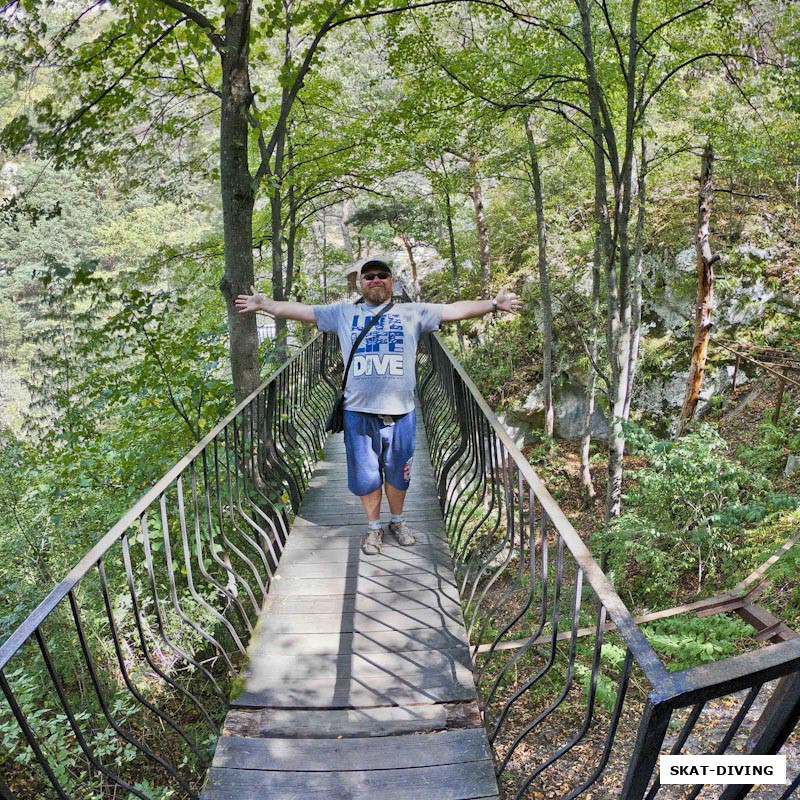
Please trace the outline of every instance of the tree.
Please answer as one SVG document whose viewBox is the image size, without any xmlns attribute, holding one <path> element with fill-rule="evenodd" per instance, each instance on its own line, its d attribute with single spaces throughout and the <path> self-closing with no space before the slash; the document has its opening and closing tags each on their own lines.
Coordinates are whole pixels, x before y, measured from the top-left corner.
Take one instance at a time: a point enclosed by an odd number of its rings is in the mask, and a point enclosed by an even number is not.
<svg viewBox="0 0 800 800">
<path fill-rule="evenodd" d="M 61 97 L 76 97 L 75 103 L 64 103 L 53 93 L 36 103 L 33 112 L 23 111 L 4 127 L 3 144 L 17 149 L 35 142 L 42 152 L 53 153 L 59 163 L 88 163 L 100 148 L 110 163 L 128 147 L 138 146 L 137 125 L 145 126 L 149 143 L 169 141 L 177 126 L 186 125 L 215 97 L 219 115 L 219 175 L 224 237 L 224 275 L 220 287 L 226 300 L 233 385 L 237 402 L 248 396 L 260 381 L 254 316 L 237 314 L 233 300 L 253 286 L 253 215 L 258 192 L 265 185 L 269 199 L 273 297 L 285 299 L 283 222 L 291 115 L 329 33 L 350 22 L 407 8 L 405 3 L 381 5 L 371 0 L 342 0 L 333 4 L 296 1 L 277 4 L 260 15 L 253 0 L 243 0 L 220 7 L 177 0 L 128 0 L 110 8 L 96 3 L 80 9 L 45 40 L 47 6 L 36 1 L 23 8 L 18 1 L 7 8 L 2 26 L 19 41 L 16 58 L 21 70 L 32 63 L 60 66 Z M 272 78 L 279 90 L 269 86 L 265 94 L 252 83 L 252 58 L 273 65 Z M 137 92 L 140 85 L 159 87 L 153 110 Z M 251 141 L 258 152 L 251 168 Z"/>
<path fill-rule="evenodd" d="M 713 195 L 713 149 L 708 144 L 703 153 L 700 177 L 699 197 L 696 226 L 696 236 L 698 287 L 695 309 L 695 323 L 691 362 L 684 403 L 681 412 L 677 435 L 683 434 L 694 415 L 699 398 L 705 366 L 712 324 L 712 314 L 714 298 L 714 278 L 713 265 L 719 258 L 712 255 L 709 238 L 710 230 L 711 207 Z"/>
<path fill-rule="evenodd" d="M 360 229 L 382 222 L 389 226 L 394 235 L 400 239 L 404 246 L 411 270 L 412 292 L 415 299 L 419 300 L 419 283 L 416 258 L 414 251 L 416 242 L 430 240 L 434 224 L 434 214 L 431 206 L 419 200 L 407 200 L 403 198 L 395 198 L 386 202 L 372 202 L 352 212 L 348 220 L 349 224 Z"/>
</svg>

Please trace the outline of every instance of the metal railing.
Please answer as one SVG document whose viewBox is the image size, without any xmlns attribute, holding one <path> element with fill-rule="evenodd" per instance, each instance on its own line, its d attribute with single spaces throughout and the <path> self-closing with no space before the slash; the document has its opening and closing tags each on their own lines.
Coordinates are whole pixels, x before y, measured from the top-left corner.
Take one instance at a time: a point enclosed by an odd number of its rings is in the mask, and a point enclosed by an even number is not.
<svg viewBox="0 0 800 800">
<path fill-rule="evenodd" d="M 472 650 L 483 714 L 504 797 L 578 797 L 585 792 L 603 800 L 638 800 L 643 797 L 697 797 L 703 787 L 680 787 L 682 794 L 668 794 L 653 775 L 660 751 L 691 754 L 702 731 L 714 730 L 712 741 L 704 740 L 705 752 L 721 754 L 734 752 L 775 753 L 780 749 L 800 717 L 800 637 L 712 664 L 669 673 L 579 536 L 438 335 L 423 337 L 418 364 L 419 394 Z M 727 800 L 743 798 L 751 786 L 730 786 L 717 796 Z M 793 776 L 781 800 L 794 796 L 799 780 Z M 727 718 L 715 702 L 719 697 L 729 712 Z"/>
<path fill-rule="evenodd" d="M 0 648 L 0 796 L 5 800 L 41 798 L 197 798 L 246 648 L 286 540 L 292 511 L 297 509 L 325 437 L 323 426 L 336 392 L 328 377 L 342 369 L 336 336 L 318 335 L 231 413 L 126 513 Z"/>
<path fill-rule="evenodd" d="M 323 424 L 335 395 L 342 360 L 335 337 L 321 334 L 281 368 L 174 467 L 94 547 L 0 648 L 0 796 L 3 800 L 196 797 L 251 634 L 324 437 Z M 800 714 L 800 637 L 695 669 L 669 674 L 572 526 L 438 336 L 424 336 L 418 353 L 419 394 L 473 652 L 482 709 L 505 797 L 577 797 L 585 793 L 606 800 L 670 797 L 653 777 L 659 751 L 691 752 L 702 732 L 714 728 L 713 752 L 776 753 L 797 725 Z M 718 797 L 739 800 L 751 787 L 731 786 Z M 792 797 L 800 779 L 794 774 L 780 800 Z M 732 711 L 721 719 L 717 697 Z"/>
</svg>

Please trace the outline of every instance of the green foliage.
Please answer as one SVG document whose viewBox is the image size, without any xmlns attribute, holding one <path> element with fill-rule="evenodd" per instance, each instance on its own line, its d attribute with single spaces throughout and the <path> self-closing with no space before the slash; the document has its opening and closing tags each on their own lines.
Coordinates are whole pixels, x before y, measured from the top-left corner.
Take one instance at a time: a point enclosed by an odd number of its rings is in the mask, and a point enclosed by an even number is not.
<svg viewBox="0 0 800 800">
<path fill-rule="evenodd" d="M 480 346 L 469 350 L 462 359 L 465 369 L 478 384 L 492 406 L 500 410 L 538 380 L 540 373 L 540 359 L 536 357 L 541 339 L 533 315 L 519 315 L 511 319 L 500 319 L 488 325 Z M 468 332 L 471 326 L 465 326 Z"/>
<path fill-rule="evenodd" d="M 737 451 L 737 458 L 752 469 L 769 474 L 776 474 L 784 468 L 788 454 L 800 455 L 800 430 L 790 408 L 782 415 L 777 425 L 772 422 L 772 411 L 765 412 L 765 419 L 761 422 L 752 442 L 741 446 Z"/>
<path fill-rule="evenodd" d="M 671 617 L 652 622 L 641 627 L 650 643 L 659 654 L 668 668 L 674 671 L 686 669 L 703 664 L 716 662 L 740 652 L 747 644 L 751 644 L 756 630 L 736 616 L 714 615 L 707 617 L 681 616 Z"/>
<path fill-rule="evenodd" d="M 720 576 L 725 566 L 734 571 L 738 548 L 747 527 L 757 523 L 776 510 L 796 507 L 799 499 L 771 494 L 768 482 L 758 474 L 747 470 L 725 454 L 725 443 L 712 427 L 702 424 L 696 431 L 673 442 L 659 440 L 640 427 L 630 423 L 627 428 L 628 444 L 649 462 L 633 474 L 625 496 L 625 513 L 593 537 L 593 546 L 604 557 L 617 586 L 636 608 L 664 605 L 670 597 L 677 597 L 691 584 L 699 594 L 710 579 Z M 660 575 L 659 581 L 652 581 L 652 575 Z"/>
</svg>

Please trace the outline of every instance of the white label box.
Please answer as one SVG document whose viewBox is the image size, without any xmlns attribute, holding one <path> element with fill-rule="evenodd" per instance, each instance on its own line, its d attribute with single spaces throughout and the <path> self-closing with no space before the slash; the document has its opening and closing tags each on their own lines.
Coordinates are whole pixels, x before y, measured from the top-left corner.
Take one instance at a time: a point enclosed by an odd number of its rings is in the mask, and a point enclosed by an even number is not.
<svg viewBox="0 0 800 800">
<path fill-rule="evenodd" d="M 660 784 L 786 784 L 786 755 L 660 755 Z"/>
</svg>

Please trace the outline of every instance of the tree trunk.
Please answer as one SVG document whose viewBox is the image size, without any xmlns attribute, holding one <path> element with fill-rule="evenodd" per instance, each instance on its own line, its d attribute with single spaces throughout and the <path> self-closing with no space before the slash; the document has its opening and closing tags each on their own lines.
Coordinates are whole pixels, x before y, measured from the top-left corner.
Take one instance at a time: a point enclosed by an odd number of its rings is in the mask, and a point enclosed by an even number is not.
<svg viewBox="0 0 800 800">
<path fill-rule="evenodd" d="M 353 258 L 353 249 L 349 223 L 349 217 L 351 206 L 351 201 L 348 199 L 344 199 L 342 206 L 342 211 L 340 223 L 343 247 L 346 252 L 351 259 Z"/>
<path fill-rule="evenodd" d="M 449 257 L 451 265 L 452 283 L 456 301 L 461 299 L 460 281 L 452 217 L 452 206 L 449 191 L 444 184 L 443 191 L 445 202 L 445 213 L 448 235 L 449 253 Z M 463 357 L 464 351 L 464 341 L 462 325 L 460 321 L 457 322 L 457 336 L 459 343 L 460 351 Z"/>
<path fill-rule="evenodd" d="M 220 175 L 224 240 L 224 275 L 220 287 L 226 300 L 230 345 L 231 368 L 235 402 L 240 403 L 259 386 L 258 342 L 255 315 L 237 313 L 234 303 L 237 294 L 249 293 L 254 283 L 252 220 L 254 196 L 248 161 L 248 141 L 249 127 L 246 114 L 252 99 L 249 77 L 248 46 L 250 31 L 250 2 L 240 0 L 234 12 L 226 17 L 226 46 L 222 56 L 222 78 L 220 136 Z"/>
<path fill-rule="evenodd" d="M 276 128 L 277 136 L 275 151 L 274 166 L 270 174 L 272 191 L 270 199 L 271 219 L 272 294 L 273 300 L 282 301 L 286 299 L 284 286 L 282 196 L 281 185 L 283 174 L 283 161 L 286 136 L 286 122 L 280 119 Z M 275 317 L 275 325 L 277 352 L 281 360 L 285 359 L 287 355 L 286 338 L 287 334 L 287 324 L 285 319 Z"/>
<path fill-rule="evenodd" d="M 617 256 L 608 211 L 608 193 L 606 171 L 606 148 L 609 160 L 617 164 L 616 143 L 613 128 L 603 126 L 602 105 L 603 99 L 595 68 L 590 8 L 587 0 L 576 0 L 580 13 L 588 96 L 592 129 L 595 186 L 594 213 L 599 249 L 606 280 L 607 307 L 606 336 L 609 360 L 611 367 L 611 383 L 609 397 L 608 475 L 606 497 L 606 521 L 620 514 L 624 445 L 622 418 L 627 381 L 626 376 L 629 341 L 626 330 L 625 302 L 621 302 L 620 291 L 622 264 L 622 247 L 620 247 L 620 268 L 617 267 Z M 623 220 L 620 214 L 616 219 L 618 232 L 623 226 Z"/>
<path fill-rule="evenodd" d="M 414 256 L 412 244 L 408 235 L 402 232 L 400 236 L 406 251 L 411 270 L 412 286 L 412 296 L 415 301 L 419 301 L 420 297 L 419 290 L 419 284 L 417 270 L 417 265 Z"/>
<path fill-rule="evenodd" d="M 680 415 L 677 436 L 681 436 L 694 416 L 701 389 L 712 325 L 712 315 L 714 295 L 714 283 L 713 264 L 716 259 L 711 252 L 709 237 L 711 206 L 713 195 L 713 150 L 709 144 L 705 146 L 702 158 L 696 230 L 698 289 L 695 313 L 695 328 L 691 364 L 683 407 Z"/>
<path fill-rule="evenodd" d="M 646 216 L 646 176 L 647 166 L 645 137 L 641 137 L 641 158 L 638 172 L 637 185 L 634 190 L 637 196 L 638 207 L 637 220 L 634 243 L 634 267 L 632 280 L 631 313 L 631 328 L 629 362 L 627 377 L 626 395 L 624 409 L 624 419 L 630 419 L 630 413 L 632 393 L 638 362 L 638 358 L 641 336 L 642 291 L 642 268 L 644 237 L 644 231 Z"/>
<path fill-rule="evenodd" d="M 552 438 L 554 429 L 554 415 L 552 385 L 552 361 L 553 341 L 552 304 L 548 271 L 547 250 L 547 231 L 544 213 L 543 195 L 537 149 L 533 133 L 531 118 L 527 117 L 525 123 L 525 128 L 528 144 L 532 175 L 537 225 L 538 267 L 542 307 L 542 327 L 543 349 L 542 365 L 543 375 L 542 383 L 545 414 L 544 433 Z"/>
<path fill-rule="evenodd" d="M 490 294 L 490 253 L 488 231 L 486 223 L 482 190 L 478 172 L 477 157 L 474 152 L 470 152 L 469 163 L 473 181 L 473 188 L 471 193 L 474 209 L 479 248 L 479 256 L 481 271 L 481 298 L 486 299 Z"/>
<path fill-rule="evenodd" d="M 580 458 L 581 464 L 581 482 L 584 507 L 588 507 L 594 503 L 596 498 L 596 491 L 593 484 L 589 462 L 592 431 L 592 419 L 595 407 L 597 372 L 596 368 L 599 346 L 600 316 L 600 262 L 601 256 L 598 237 L 595 244 L 594 262 L 592 266 L 592 324 L 589 348 L 589 367 L 585 390 L 585 402 L 586 406 L 583 427 Z"/>
</svg>

